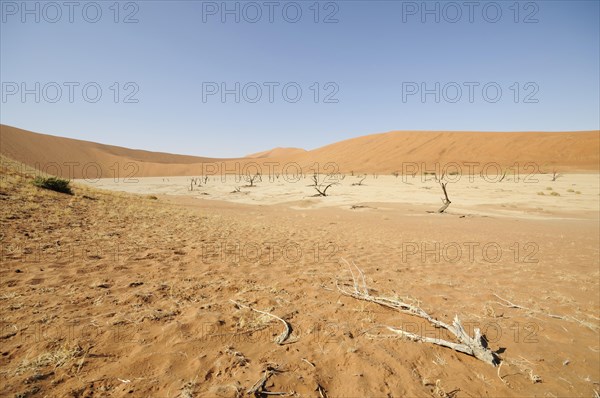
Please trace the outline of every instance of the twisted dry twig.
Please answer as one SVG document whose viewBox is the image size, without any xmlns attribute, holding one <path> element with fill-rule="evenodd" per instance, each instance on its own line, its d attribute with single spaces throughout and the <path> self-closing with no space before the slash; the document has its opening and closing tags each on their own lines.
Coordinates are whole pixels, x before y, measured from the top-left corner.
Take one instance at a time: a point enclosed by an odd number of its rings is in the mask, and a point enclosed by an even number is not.
<svg viewBox="0 0 600 398">
<path fill-rule="evenodd" d="M 289 336 L 291 332 L 291 328 L 288 322 L 281 318 L 277 316 L 270 313 L 258 310 L 237 302 L 233 300 L 230 300 L 231 302 L 240 307 L 246 308 L 259 313 L 269 316 L 278 320 L 284 324 L 285 330 L 274 340 L 278 345 L 282 345 Z"/>
</svg>

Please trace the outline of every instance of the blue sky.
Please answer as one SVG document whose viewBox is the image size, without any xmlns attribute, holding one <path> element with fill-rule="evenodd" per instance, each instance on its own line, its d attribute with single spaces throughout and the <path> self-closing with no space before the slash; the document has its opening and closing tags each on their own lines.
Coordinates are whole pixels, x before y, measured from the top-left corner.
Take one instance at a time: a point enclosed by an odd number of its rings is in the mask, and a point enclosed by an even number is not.
<svg viewBox="0 0 600 398">
<path fill-rule="evenodd" d="M 135 148 L 203 156 L 234 157 L 279 146 L 314 148 L 359 135 L 396 130 L 556 131 L 599 129 L 600 11 L 598 1 L 478 2 L 422 2 L 388 1 L 206 2 L 200 1 L 74 2 L 71 9 L 62 2 L 1 1 L 0 39 L 1 123 L 40 132 Z"/>
</svg>

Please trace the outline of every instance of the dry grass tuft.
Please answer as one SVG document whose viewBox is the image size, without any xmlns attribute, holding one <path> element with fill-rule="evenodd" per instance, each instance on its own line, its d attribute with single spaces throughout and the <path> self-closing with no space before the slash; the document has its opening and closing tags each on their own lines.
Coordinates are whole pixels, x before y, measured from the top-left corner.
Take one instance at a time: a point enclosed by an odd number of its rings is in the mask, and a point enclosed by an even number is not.
<svg viewBox="0 0 600 398">
<path fill-rule="evenodd" d="M 14 372 L 19 375 L 29 371 L 35 371 L 48 366 L 52 366 L 54 369 L 62 367 L 83 354 L 84 350 L 78 345 L 70 347 L 68 346 L 63 346 L 56 350 L 55 351 L 43 353 L 32 360 L 28 360 L 26 359 L 18 365 Z"/>
</svg>

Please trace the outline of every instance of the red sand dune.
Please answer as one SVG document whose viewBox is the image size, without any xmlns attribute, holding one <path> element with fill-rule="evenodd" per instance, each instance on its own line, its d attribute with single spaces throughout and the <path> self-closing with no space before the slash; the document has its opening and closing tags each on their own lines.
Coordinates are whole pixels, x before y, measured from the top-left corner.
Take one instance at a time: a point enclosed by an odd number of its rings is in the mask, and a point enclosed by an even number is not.
<svg viewBox="0 0 600 398">
<path fill-rule="evenodd" d="M 278 147 L 270 150 L 260 152 L 252 154 L 246 156 L 246 158 L 268 158 L 293 156 L 294 155 L 303 154 L 307 152 L 305 149 L 299 148 L 286 148 Z"/>
<path fill-rule="evenodd" d="M 221 159 L 180 155 L 131 149 L 35 133 L 1 124 L 0 129 L 0 153 L 10 158 L 63 177 L 83 178 L 85 165 L 92 163 L 99 165 L 104 177 L 112 177 L 114 166 L 117 162 L 122 173 L 130 172 L 140 177 L 153 176 L 198 175 L 236 169 L 236 162 L 243 171 L 246 164 L 257 163 L 262 166 L 268 162 L 282 164 L 296 162 L 306 171 L 313 170 L 316 162 L 321 173 L 337 171 L 387 173 L 406 170 L 406 163 L 418 163 L 421 172 L 435 170 L 435 163 L 447 164 L 456 161 L 464 174 L 469 171 L 469 161 L 481 165 L 495 162 L 506 168 L 518 162 L 520 169 L 528 163 L 535 163 L 539 169 L 531 172 L 548 172 L 555 168 L 561 172 L 570 171 L 598 171 L 600 159 L 600 131 L 564 132 L 441 132 L 399 131 L 363 136 L 338 142 L 310 151 L 294 148 L 278 148 L 237 159 Z M 334 163 L 334 167 L 325 168 L 326 163 Z M 50 167 L 58 163 L 60 170 Z"/>
</svg>

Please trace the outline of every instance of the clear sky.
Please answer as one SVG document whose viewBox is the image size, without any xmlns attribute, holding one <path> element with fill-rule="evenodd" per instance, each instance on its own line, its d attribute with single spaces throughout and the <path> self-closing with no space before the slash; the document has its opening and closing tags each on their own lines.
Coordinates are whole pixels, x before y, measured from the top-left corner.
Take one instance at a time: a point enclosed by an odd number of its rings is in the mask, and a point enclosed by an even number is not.
<svg viewBox="0 0 600 398">
<path fill-rule="evenodd" d="M 240 156 L 278 146 L 314 148 L 351 137 L 392 130 L 557 131 L 599 129 L 600 11 L 598 1 L 474 2 L 339 1 L 335 2 L 224 1 L 49 2 L 1 0 L 0 76 L 2 84 L 1 123 L 45 133 L 141 149 L 217 157 Z"/>
</svg>

